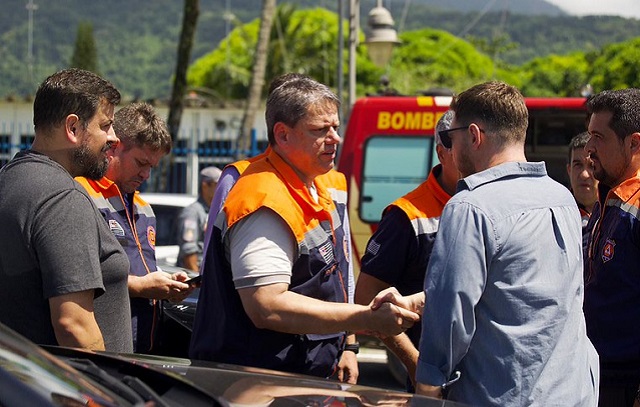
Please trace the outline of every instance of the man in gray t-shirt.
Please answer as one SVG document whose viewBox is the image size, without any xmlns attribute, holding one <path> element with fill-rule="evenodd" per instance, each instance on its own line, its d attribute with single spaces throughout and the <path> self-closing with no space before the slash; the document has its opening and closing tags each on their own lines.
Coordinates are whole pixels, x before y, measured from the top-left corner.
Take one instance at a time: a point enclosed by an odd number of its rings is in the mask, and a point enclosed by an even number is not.
<svg viewBox="0 0 640 407">
<path fill-rule="evenodd" d="M 119 102 L 120 94 L 110 83 L 87 71 L 71 69 L 58 72 L 45 80 L 38 90 L 34 102 L 34 118 L 35 136 L 31 149 L 18 154 L 0 170 L 0 243 L 0 309 L 0 321 L 36 343 L 121 352 L 132 352 L 132 339 L 127 284 L 129 264 L 126 255 L 83 188 L 72 178 L 76 176 L 101 177 L 108 165 L 106 154 L 111 145 L 118 142 L 112 127 L 115 105 Z"/>
</svg>

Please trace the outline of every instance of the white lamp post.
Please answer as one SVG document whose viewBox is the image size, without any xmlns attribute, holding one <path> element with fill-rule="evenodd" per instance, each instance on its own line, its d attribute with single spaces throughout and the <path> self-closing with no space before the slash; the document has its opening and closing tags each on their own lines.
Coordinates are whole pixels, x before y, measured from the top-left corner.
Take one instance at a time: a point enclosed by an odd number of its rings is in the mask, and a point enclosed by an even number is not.
<svg viewBox="0 0 640 407">
<path fill-rule="evenodd" d="M 365 42 L 368 48 L 369 56 L 374 64 L 380 67 L 386 66 L 391 57 L 393 46 L 399 43 L 396 30 L 393 28 L 394 22 L 390 12 L 382 6 L 382 0 L 377 0 L 377 6 L 373 8 L 369 14 L 368 24 L 370 29 Z M 347 121 L 350 114 L 351 108 L 355 102 L 356 96 L 356 48 L 358 44 L 359 14 L 359 6 L 360 0 L 350 0 L 349 15 L 349 67 L 347 111 L 345 115 Z M 339 56 L 339 64 L 342 65 L 342 53 Z"/>
<path fill-rule="evenodd" d="M 389 11 L 381 5 L 381 0 L 378 0 L 378 5 L 370 11 L 368 22 L 370 29 L 369 35 L 364 43 L 367 44 L 368 52 L 370 58 L 374 64 L 380 67 L 385 67 L 389 61 L 391 57 L 394 45 L 399 44 L 396 30 L 393 28 L 394 21 Z"/>
</svg>

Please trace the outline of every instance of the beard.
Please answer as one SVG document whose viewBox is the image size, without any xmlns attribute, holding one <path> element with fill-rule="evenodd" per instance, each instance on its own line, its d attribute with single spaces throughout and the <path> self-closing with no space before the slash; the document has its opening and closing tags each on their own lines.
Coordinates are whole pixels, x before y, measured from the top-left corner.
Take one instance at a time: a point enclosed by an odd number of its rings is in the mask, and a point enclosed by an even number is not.
<svg viewBox="0 0 640 407">
<path fill-rule="evenodd" d="M 624 153 L 623 154 L 622 158 L 613 163 L 610 159 L 608 162 L 607 168 L 605 168 L 601 160 L 596 155 L 596 163 L 594 163 L 594 167 L 593 174 L 594 178 L 604 185 L 610 188 L 614 188 L 615 187 L 625 180 L 625 170 L 631 166 L 631 155 Z"/>
<path fill-rule="evenodd" d="M 99 180 L 106 174 L 109 164 L 108 158 L 105 153 L 110 147 L 110 143 L 108 143 L 97 153 L 93 153 L 84 141 L 80 146 L 73 150 L 73 162 L 76 168 L 77 176 L 82 176 L 94 180 Z"/>
<path fill-rule="evenodd" d="M 458 153 L 456 159 L 454 161 L 457 168 L 462 178 L 464 178 L 477 172 L 470 156 L 466 150 L 461 149 Z"/>
</svg>

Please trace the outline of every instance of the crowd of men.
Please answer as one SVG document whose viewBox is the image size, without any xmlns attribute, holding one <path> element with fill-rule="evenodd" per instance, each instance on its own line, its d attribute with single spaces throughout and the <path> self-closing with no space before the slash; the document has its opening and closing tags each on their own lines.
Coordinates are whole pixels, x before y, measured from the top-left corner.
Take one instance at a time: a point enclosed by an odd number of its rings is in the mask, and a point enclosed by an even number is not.
<svg viewBox="0 0 640 407">
<path fill-rule="evenodd" d="M 269 89 L 266 108 L 269 147 L 264 154 L 220 168 L 203 169 L 199 200 L 180 217 L 181 265 L 203 275 L 190 349 L 191 358 L 289 371 L 357 383 L 357 333 L 377 334 L 408 368 L 407 390 L 475 405 L 518 406 L 631 406 L 637 400 L 640 381 L 640 170 L 640 89 L 604 91 L 587 100 L 588 132 L 574 137 L 568 147 L 567 171 L 572 191 L 548 177 L 544 163 L 527 162 L 524 147 L 529 114 L 519 90 L 500 81 L 478 84 L 457 95 L 435 128 L 436 151 L 440 162 L 421 185 L 386 208 L 379 228 L 369 241 L 358 280 L 354 279 L 345 177 L 334 169 L 337 150 L 340 100 L 328 87 L 300 73 L 276 77 Z M 148 103 L 134 103 L 115 111 L 121 96 L 113 84 L 90 72 L 72 68 L 52 74 L 39 86 L 34 102 L 35 139 L 30 149 L 17 154 L 0 172 L 0 274 L 4 282 L 0 289 L 0 321 L 37 343 L 119 352 L 155 352 L 159 300 L 181 301 L 194 290 L 186 273 L 165 273 L 155 265 L 155 214 L 136 192 L 172 146 L 166 126 Z"/>
</svg>

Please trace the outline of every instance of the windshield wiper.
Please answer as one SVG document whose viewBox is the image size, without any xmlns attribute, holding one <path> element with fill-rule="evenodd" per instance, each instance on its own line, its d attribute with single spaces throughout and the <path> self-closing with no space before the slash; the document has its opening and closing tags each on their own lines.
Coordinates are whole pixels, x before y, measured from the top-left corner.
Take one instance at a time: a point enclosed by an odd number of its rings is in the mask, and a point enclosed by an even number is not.
<svg viewBox="0 0 640 407">
<path fill-rule="evenodd" d="M 161 396 L 145 383 L 136 377 L 128 376 L 124 376 L 121 381 L 111 375 L 90 360 L 86 359 L 68 359 L 66 362 L 77 370 L 82 372 L 91 378 L 123 398 L 130 402 L 135 406 L 144 406 L 147 401 L 153 401 L 157 407 L 171 407 L 161 397 Z"/>
</svg>

